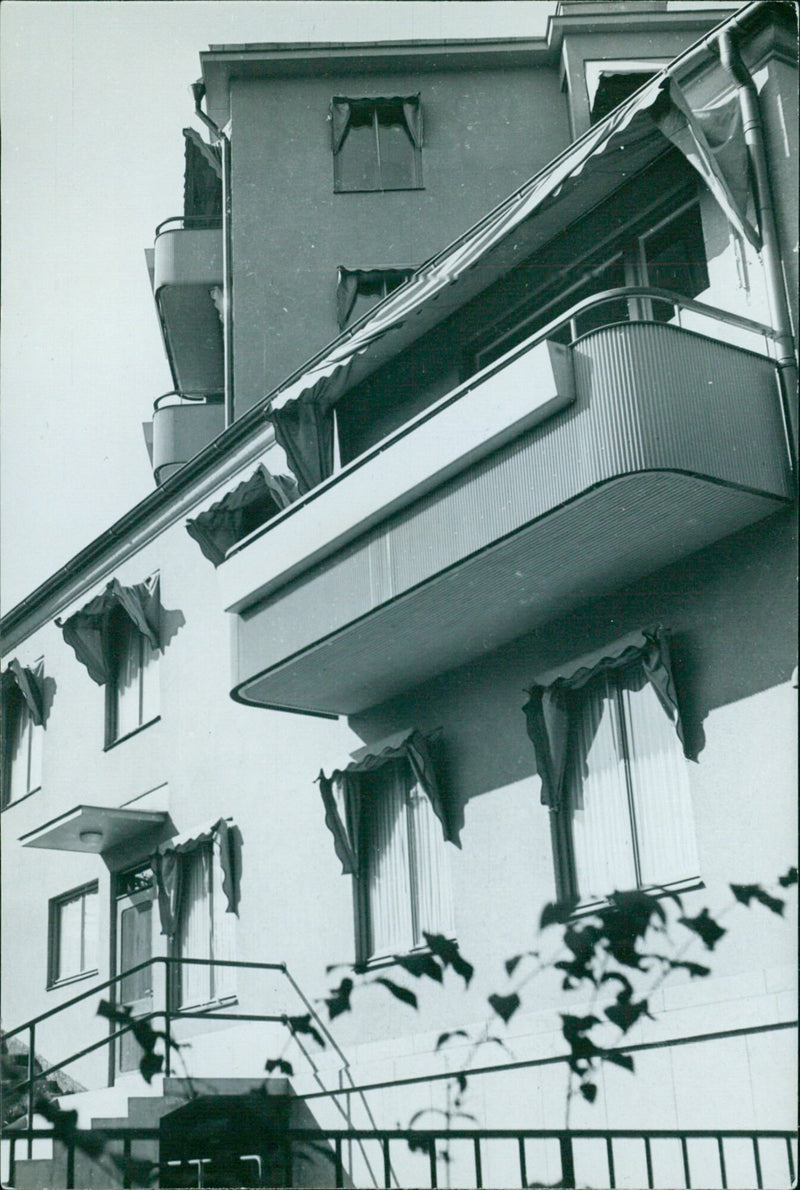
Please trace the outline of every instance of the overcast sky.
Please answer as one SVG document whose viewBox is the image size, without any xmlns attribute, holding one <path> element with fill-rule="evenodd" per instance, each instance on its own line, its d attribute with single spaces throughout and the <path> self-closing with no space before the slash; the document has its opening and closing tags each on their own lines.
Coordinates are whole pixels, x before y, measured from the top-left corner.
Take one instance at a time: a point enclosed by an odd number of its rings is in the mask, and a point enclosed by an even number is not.
<svg viewBox="0 0 800 1190">
<path fill-rule="evenodd" d="M 543 34 L 554 4 L 536 0 L 486 3 L 467 0 L 154 0 L 150 2 L 5 0 L 2 5 L 3 231 L 2 405 L 0 412 L 2 459 L 2 608 L 7 611 L 154 487 L 140 425 L 150 417 L 153 399 L 171 388 L 143 255 L 158 222 L 182 210 L 183 126 L 194 123 L 189 84 L 199 76 L 198 54 L 210 44 L 255 41 L 333 41 Z"/>
</svg>

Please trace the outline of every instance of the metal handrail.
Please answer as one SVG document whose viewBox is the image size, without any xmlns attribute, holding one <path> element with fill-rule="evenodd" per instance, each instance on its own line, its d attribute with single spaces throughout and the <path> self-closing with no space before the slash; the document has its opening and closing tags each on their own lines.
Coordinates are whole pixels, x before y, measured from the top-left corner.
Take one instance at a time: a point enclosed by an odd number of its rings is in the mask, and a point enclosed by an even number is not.
<svg viewBox="0 0 800 1190">
<path fill-rule="evenodd" d="M 222 392 L 206 392 L 198 393 L 174 390 L 170 390 L 156 398 L 153 404 L 154 413 L 163 407 L 171 407 L 179 406 L 185 403 L 199 403 L 214 404 L 221 403 L 223 396 Z M 171 406 L 162 405 L 170 398 L 178 398 Z"/>
<path fill-rule="evenodd" d="M 210 216 L 194 216 L 176 215 L 166 219 L 157 226 L 154 233 L 154 241 L 166 230 L 186 230 L 194 228 L 199 229 L 221 230 L 221 220 Z M 170 224 L 178 225 L 172 228 Z"/>
</svg>

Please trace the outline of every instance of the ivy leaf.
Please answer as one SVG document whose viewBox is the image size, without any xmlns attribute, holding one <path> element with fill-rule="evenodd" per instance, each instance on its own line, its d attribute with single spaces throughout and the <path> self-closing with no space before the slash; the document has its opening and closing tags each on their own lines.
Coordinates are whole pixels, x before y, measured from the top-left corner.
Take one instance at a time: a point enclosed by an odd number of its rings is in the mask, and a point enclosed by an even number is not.
<svg viewBox="0 0 800 1190">
<path fill-rule="evenodd" d="M 385 977 L 377 977 L 371 982 L 379 984 L 385 987 L 396 998 L 402 1002 L 407 1004 L 413 1008 L 417 1009 L 417 997 L 415 993 L 409 989 Z"/>
<path fill-rule="evenodd" d="M 416 954 L 404 956 L 394 956 L 394 963 L 416 978 L 427 976 L 437 982 L 442 983 L 443 979 L 442 969 L 431 954 Z"/>
<path fill-rule="evenodd" d="M 521 1003 L 520 998 L 516 993 L 512 993 L 505 996 L 493 994 L 488 997 L 488 1001 L 490 1005 L 506 1024 L 519 1008 Z"/>
<path fill-rule="evenodd" d="M 798 884 L 798 869 L 795 867 L 790 867 L 786 874 L 778 878 L 778 883 L 781 887 L 786 888 Z"/>
<path fill-rule="evenodd" d="M 623 998 L 630 999 L 633 993 L 633 988 L 628 978 L 620 972 L 605 972 L 600 976 L 599 984 L 610 981 L 619 981 L 622 985 L 622 990 L 617 996 L 618 1001 Z"/>
<path fill-rule="evenodd" d="M 696 917 L 680 917 L 678 922 L 699 936 L 707 949 L 713 950 L 716 944 L 724 935 L 727 931 L 718 924 L 710 915 L 708 909 L 704 908 Z"/>
<path fill-rule="evenodd" d="M 595 1101 L 597 1094 L 597 1086 L 593 1083 L 583 1081 L 580 1085 L 580 1091 L 584 1099 L 591 1104 Z"/>
<path fill-rule="evenodd" d="M 731 885 L 731 889 L 737 900 L 748 907 L 752 899 L 756 900 L 774 913 L 782 916 L 784 911 L 785 903 L 782 899 L 773 896 L 764 890 L 760 884 L 746 885 Z"/>
<path fill-rule="evenodd" d="M 458 1085 L 460 1091 L 463 1095 L 467 1087 L 467 1076 L 463 1071 L 459 1071 L 453 1076 Z"/>
<path fill-rule="evenodd" d="M 604 1051 L 604 1059 L 627 1070 L 633 1073 L 634 1069 L 634 1061 L 631 1055 L 614 1050 Z"/>
<path fill-rule="evenodd" d="M 541 930 L 553 924 L 564 924 L 570 920 L 578 904 L 577 897 L 564 901 L 547 903 L 544 907 L 540 918 L 539 929 Z"/>
<path fill-rule="evenodd" d="M 435 1051 L 438 1051 L 440 1047 L 447 1043 L 451 1038 L 458 1037 L 468 1038 L 468 1033 L 462 1029 L 456 1029 L 458 1030 L 444 1032 L 440 1034 L 436 1042 Z"/>
<path fill-rule="evenodd" d="M 506 960 L 504 965 L 505 967 L 506 973 L 509 977 L 512 976 L 523 957 L 523 955 L 516 955 Z"/>
<path fill-rule="evenodd" d="M 431 934 L 423 932 L 426 943 L 433 954 L 437 956 L 445 966 L 450 966 L 459 975 L 463 978 L 464 982 L 468 986 L 475 970 L 472 965 L 466 961 L 460 953 L 456 943 L 439 934 Z"/>
<path fill-rule="evenodd" d="M 152 1051 L 145 1051 L 142 1056 L 139 1063 L 140 1073 L 147 1083 L 150 1084 L 154 1075 L 159 1074 L 163 1065 L 163 1059 L 161 1055 L 154 1054 Z"/>
<path fill-rule="evenodd" d="M 643 1015 L 652 1018 L 650 1013 L 647 1000 L 631 1002 L 628 993 L 622 992 L 618 997 L 616 1003 L 605 1010 L 605 1016 L 623 1032 L 627 1032 Z"/>
<path fill-rule="evenodd" d="M 711 973 L 710 968 L 700 964 L 683 960 L 667 960 L 668 964 L 673 970 L 680 969 L 686 970 L 692 978 L 698 977 L 705 977 Z"/>
<path fill-rule="evenodd" d="M 293 1034 L 308 1034 L 323 1048 L 325 1048 L 325 1042 L 322 1036 L 316 1028 L 311 1022 L 311 1013 L 298 1016 L 286 1016 L 286 1023 Z"/>
<path fill-rule="evenodd" d="M 268 1074 L 276 1070 L 290 1077 L 293 1075 L 293 1067 L 287 1060 L 280 1059 L 269 1059 L 265 1065 L 265 1069 Z"/>
<path fill-rule="evenodd" d="M 330 996 L 324 1001 L 327 1006 L 330 1020 L 334 1020 L 338 1016 L 351 1010 L 350 998 L 354 985 L 353 980 L 348 977 L 344 977 L 337 989 L 333 990 Z"/>
</svg>

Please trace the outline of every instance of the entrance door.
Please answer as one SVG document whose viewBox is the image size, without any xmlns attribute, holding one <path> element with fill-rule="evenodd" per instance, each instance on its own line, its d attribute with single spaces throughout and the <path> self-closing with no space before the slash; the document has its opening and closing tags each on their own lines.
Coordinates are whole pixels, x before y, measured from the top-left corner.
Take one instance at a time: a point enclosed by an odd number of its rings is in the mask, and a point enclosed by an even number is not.
<svg viewBox="0 0 800 1190">
<path fill-rule="evenodd" d="M 153 957 L 153 940 L 155 888 L 152 870 L 146 867 L 119 875 L 116 906 L 117 972 L 122 973 Z M 150 965 L 122 979 L 119 985 L 118 1002 L 121 1007 L 129 1007 L 135 1016 L 141 1016 L 153 1010 L 154 967 Z M 137 1069 L 141 1055 L 141 1048 L 130 1030 L 120 1038 L 118 1044 L 118 1071 L 122 1073 Z"/>
</svg>

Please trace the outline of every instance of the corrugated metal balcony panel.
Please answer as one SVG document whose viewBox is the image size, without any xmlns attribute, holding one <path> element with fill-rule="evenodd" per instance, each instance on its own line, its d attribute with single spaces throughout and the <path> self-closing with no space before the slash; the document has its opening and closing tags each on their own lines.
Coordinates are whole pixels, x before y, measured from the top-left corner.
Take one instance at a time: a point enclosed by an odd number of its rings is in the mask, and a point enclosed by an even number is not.
<svg viewBox="0 0 800 1190">
<path fill-rule="evenodd" d="M 162 483 L 206 446 L 225 429 L 224 404 L 191 403 L 185 404 L 162 405 L 154 411 L 152 427 L 153 454 L 152 459 L 154 475 L 157 483 Z"/>
<path fill-rule="evenodd" d="M 184 393 L 207 394 L 221 392 L 223 387 L 223 351 L 221 318 L 211 292 L 223 287 L 222 234 L 220 229 L 175 228 L 160 234 L 155 241 L 153 287 L 175 388 Z"/>
<path fill-rule="evenodd" d="M 157 236 L 154 247 L 154 270 L 153 287 L 156 294 L 163 286 L 180 285 L 200 285 L 209 287 L 222 284 L 223 275 L 222 258 L 223 241 L 221 228 L 203 229 L 177 227 L 163 232 Z"/>
<path fill-rule="evenodd" d="M 413 625 L 419 626 L 418 647 L 438 664 L 458 664 L 487 641 L 493 646 L 592 596 L 666 564 L 768 514 L 790 495 L 788 460 L 773 364 L 768 360 L 665 324 L 625 324 L 588 335 L 575 349 L 576 403 L 442 485 L 247 612 L 241 620 L 238 680 L 293 659 L 287 669 L 305 667 L 295 655 L 344 630 L 348 624 L 374 619 L 378 633 L 365 632 L 380 655 L 389 646 L 380 634 L 398 632 L 407 639 Z M 368 696 L 377 696 L 381 681 L 394 683 L 383 663 Z M 416 661 L 408 657 L 395 676 L 416 672 Z M 264 615 L 271 628 L 265 637 L 253 626 Z M 446 597 L 447 607 L 434 612 L 427 605 Z M 451 640 L 432 639 L 444 629 L 444 617 Z M 437 624 L 428 641 L 422 626 Z M 389 603 L 391 614 L 377 613 Z"/>
</svg>

